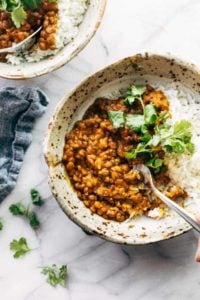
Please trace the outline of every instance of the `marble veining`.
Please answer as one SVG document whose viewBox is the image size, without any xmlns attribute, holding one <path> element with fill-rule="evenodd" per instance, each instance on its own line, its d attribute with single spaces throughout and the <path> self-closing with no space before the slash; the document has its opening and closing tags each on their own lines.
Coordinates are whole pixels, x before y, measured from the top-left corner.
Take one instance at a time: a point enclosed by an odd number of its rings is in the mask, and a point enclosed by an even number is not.
<svg viewBox="0 0 200 300">
<path fill-rule="evenodd" d="M 51 99 L 46 113 L 36 124 L 33 134 L 33 142 L 26 155 L 16 188 L 8 198 L 1 204 L 0 215 L 4 220 L 5 225 L 4 229 L 0 234 L 0 299 L 5 300 L 108 300 L 160 300 L 164 299 L 173 300 L 199 299 L 200 273 L 200 266 L 193 261 L 196 243 L 196 239 L 192 231 L 174 239 L 145 246 L 132 247 L 113 244 L 87 234 L 74 224 L 65 216 L 52 196 L 47 181 L 47 169 L 43 156 L 42 144 L 48 121 L 60 99 L 79 82 L 93 72 L 123 57 L 145 50 L 160 52 L 169 52 L 194 62 L 200 66 L 199 45 L 200 41 L 199 28 L 199 20 L 200 2 L 196 0 L 168 0 L 164 1 L 156 0 L 108 0 L 107 8 L 100 28 L 95 36 L 85 49 L 67 65 L 54 73 L 35 79 L 18 82 L 0 79 L 0 86 L 23 85 L 38 86 L 44 90 Z M 29 227 L 23 219 L 11 216 L 8 208 L 11 203 L 18 201 L 29 202 L 29 192 L 32 187 L 36 187 L 41 193 L 45 201 L 45 205 L 37 210 L 41 223 L 41 228 L 36 233 Z M 51 263 L 63 264 L 67 263 L 69 271 L 67 289 L 61 287 L 53 288 L 45 282 L 45 278 L 40 272 L 40 267 Z M 14 260 L 9 249 L 9 242 L 21 236 L 26 237 L 31 247 L 35 249 L 22 259 Z"/>
</svg>

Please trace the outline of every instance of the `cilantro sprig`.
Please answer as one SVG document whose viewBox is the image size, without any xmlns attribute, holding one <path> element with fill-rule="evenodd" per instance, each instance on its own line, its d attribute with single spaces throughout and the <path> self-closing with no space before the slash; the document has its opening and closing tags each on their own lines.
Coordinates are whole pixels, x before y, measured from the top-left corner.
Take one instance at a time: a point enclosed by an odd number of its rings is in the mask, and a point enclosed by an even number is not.
<svg viewBox="0 0 200 300">
<path fill-rule="evenodd" d="M 55 286 L 60 285 L 64 287 L 66 287 L 67 273 L 67 266 L 65 265 L 61 265 L 63 266 L 59 267 L 54 264 L 52 266 L 48 266 L 44 267 L 43 268 L 41 273 L 45 275 L 47 275 L 47 281 L 50 285 Z"/>
<path fill-rule="evenodd" d="M 10 244 L 10 250 L 12 250 L 14 252 L 13 257 L 16 258 L 22 257 L 31 250 L 28 245 L 26 239 L 27 238 L 22 237 L 18 240 L 16 240 L 14 239 Z"/>
<path fill-rule="evenodd" d="M 132 105 L 135 101 L 136 100 L 140 101 L 140 102 L 142 106 L 143 107 L 144 107 L 143 100 L 142 102 L 142 97 L 146 90 L 146 86 L 142 85 L 134 85 L 130 87 L 127 92 L 127 95 L 124 101 L 124 104 L 130 106 L 128 105 Z"/>
<path fill-rule="evenodd" d="M 144 105 L 142 97 L 146 90 L 146 86 L 132 86 L 128 91 L 127 96 L 124 101 L 124 105 L 132 105 L 137 99 L 141 102 L 143 109 L 143 114 L 127 114 L 121 111 L 108 111 L 108 117 L 113 126 L 117 129 L 126 127 L 136 132 L 140 135 L 140 142 L 135 149 L 125 153 L 125 159 L 135 159 L 139 156 L 143 155 L 147 155 L 149 158 L 146 163 L 155 173 L 160 171 L 164 163 L 161 158 L 157 157 L 157 153 L 160 151 L 164 151 L 170 153 L 174 153 L 181 154 L 185 153 L 192 154 L 196 148 L 191 141 L 192 136 L 191 129 L 191 124 L 186 120 L 182 120 L 173 124 L 170 121 L 168 117 L 168 112 L 160 112 L 156 106 L 152 103 Z"/>
<path fill-rule="evenodd" d="M 0 231 L 2 231 L 4 226 L 3 222 L 0 220 Z"/>
<path fill-rule="evenodd" d="M 41 196 L 39 192 L 35 189 L 31 189 L 31 193 L 30 191 L 32 203 L 37 206 L 42 206 L 44 203 L 44 201 L 43 201 Z"/>
<path fill-rule="evenodd" d="M 25 206 L 20 202 L 16 203 L 15 203 L 10 206 L 9 209 L 12 214 L 16 216 L 23 216 L 29 220 L 29 223 L 30 225 L 34 230 L 39 228 L 40 224 L 40 222 L 35 212 L 29 210 L 29 208 Z"/>
</svg>

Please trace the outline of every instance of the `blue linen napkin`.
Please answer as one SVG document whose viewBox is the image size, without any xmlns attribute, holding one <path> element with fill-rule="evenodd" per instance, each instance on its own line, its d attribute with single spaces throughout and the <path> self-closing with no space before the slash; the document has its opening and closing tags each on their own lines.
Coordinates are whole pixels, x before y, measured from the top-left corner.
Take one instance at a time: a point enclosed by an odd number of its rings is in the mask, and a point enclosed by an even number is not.
<svg viewBox="0 0 200 300">
<path fill-rule="evenodd" d="M 0 89 L 0 203 L 12 190 L 16 183 L 19 172 L 23 162 L 24 155 L 32 140 L 32 136 L 31 132 L 37 118 L 43 114 L 48 103 L 46 95 L 38 88 L 20 87 L 13 88 L 9 87 Z"/>
</svg>

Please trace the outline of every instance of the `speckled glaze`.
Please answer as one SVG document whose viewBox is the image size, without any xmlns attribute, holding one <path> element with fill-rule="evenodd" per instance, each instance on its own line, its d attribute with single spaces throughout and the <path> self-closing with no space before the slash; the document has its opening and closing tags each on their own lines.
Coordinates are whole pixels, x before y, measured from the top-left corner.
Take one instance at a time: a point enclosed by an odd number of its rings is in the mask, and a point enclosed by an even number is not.
<svg viewBox="0 0 200 300">
<path fill-rule="evenodd" d="M 104 12 L 107 0 L 90 0 L 90 4 L 84 17 L 83 21 L 80 26 L 78 34 L 71 43 L 68 44 L 60 51 L 54 56 L 34 63 L 25 63 L 15 66 L 5 63 L 0 63 L 0 77 L 11 79 L 26 79 L 40 76 L 53 71 L 63 66 L 79 53 L 87 44 L 91 39 L 100 25 Z"/>
<path fill-rule="evenodd" d="M 45 156 L 49 169 L 49 182 L 54 196 L 67 216 L 80 226 L 90 233 L 94 233 L 103 238 L 113 242 L 133 245 L 134 244 L 144 244 L 166 239 L 179 235 L 189 230 L 190 226 L 179 216 L 174 215 L 158 220 L 142 217 L 120 223 L 114 221 L 106 220 L 99 216 L 91 213 L 78 198 L 71 186 L 64 167 L 62 161 L 65 133 L 70 130 L 76 120 L 81 118 L 84 112 L 97 96 L 101 96 L 105 93 L 112 92 L 122 86 L 126 86 L 134 81 L 138 82 L 148 83 L 148 77 L 155 77 L 155 81 L 162 80 L 169 80 L 172 82 L 179 82 L 186 86 L 191 90 L 200 93 L 200 71 L 192 64 L 184 62 L 169 55 L 164 56 L 155 54 L 144 53 L 129 57 L 119 61 L 96 73 L 85 80 L 65 97 L 58 105 L 55 114 L 50 122 L 44 148 Z M 194 216 L 196 211 L 200 211 L 200 203 L 195 205 L 189 210 Z"/>
</svg>

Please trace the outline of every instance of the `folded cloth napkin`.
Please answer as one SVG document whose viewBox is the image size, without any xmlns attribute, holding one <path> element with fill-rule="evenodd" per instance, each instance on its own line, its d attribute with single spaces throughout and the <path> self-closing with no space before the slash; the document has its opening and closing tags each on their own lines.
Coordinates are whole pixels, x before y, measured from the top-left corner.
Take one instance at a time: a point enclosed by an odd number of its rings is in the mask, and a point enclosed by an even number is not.
<svg viewBox="0 0 200 300">
<path fill-rule="evenodd" d="M 22 87 L 13 88 L 8 87 L 0 89 L 0 202 L 9 194 L 14 187 L 22 164 L 25 152 L 32 141 L 31 131 L 37 118 L 43 114 L 48 103 L 47 98 L 41 90 L 36 88 Z"/>
</svg>

